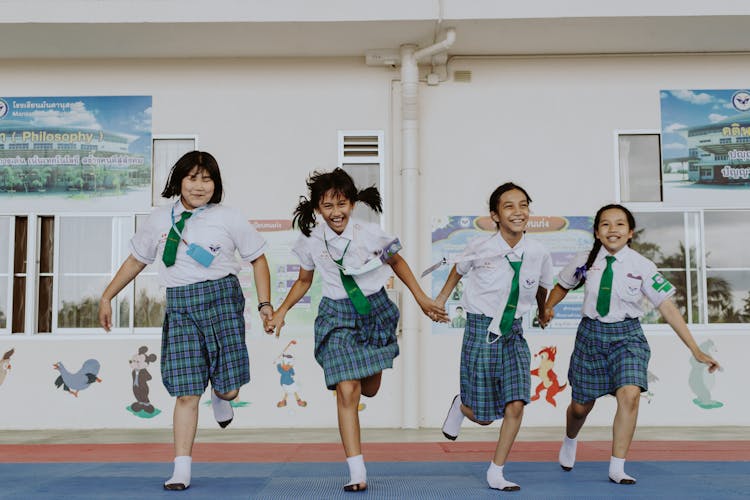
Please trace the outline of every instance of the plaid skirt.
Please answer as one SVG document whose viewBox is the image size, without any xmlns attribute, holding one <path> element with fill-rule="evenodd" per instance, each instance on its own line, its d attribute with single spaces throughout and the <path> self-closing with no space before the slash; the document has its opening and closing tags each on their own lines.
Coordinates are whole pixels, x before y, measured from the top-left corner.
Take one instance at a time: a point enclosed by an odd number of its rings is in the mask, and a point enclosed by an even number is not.
<svg viewBox="0 0 750 500">
<path fill-rule="evenodd" d="M 227 392 L 237 389 L 250 380 L 248 351 L 245 343 L 244 298 L 237 276 L 229 275 L 223 278 L 167 289 L 167 303 L 161 341 L 161 372 L 164 385 L 171 396 L 202 395 L 209 381 L 218 392 Z"/>
<path fill-rule="evenodd" d="M 529 404 L 531 379 L 530 372 L 530 351 L 523 335 L 521 319 L 515 319 L 510 333 L 499 338 L 490 333 L 490 340 L 497 339 L 494 343 L 487 343 L 487 329 L 492 319 L 482 314 L 468 313 L 462 345 L 460 372 L 461 400 L 464 405 L 472 409 L 475 417 L 482 421 L 493 421 L 503 418 L 506 403 L 519 400 Z"/>
<path fill-rule="evenodd" d="M 347 380 L 358 380 L 376 374 L 393 365 L 393 359 L 399 354 L 396 333 L 400 313 L 397 307 L 388 297 L 384 288 L 368 297 L 372 310 L 366 315 L 360 315 L 355 309 L 350 299 L 335 300 L 325 297 L 321 300 L 314 327 L 315 335 L 315 358 L 323 369 L 327 388 L 333 390 L 339 382 Z"/>
<path fill-rule="evenodd" d="M 584 317 L 579 324 L 574 348 L 569 367 L 568 378 L 572 388 L 572 400 L 583 404 L 594 400 L 601 396 L 614 393 L 620 386 L 633 385 L 640 387 L 642 392 L 647 390 L 647 369 L 650 356 L 650 349 L 638 319 L 628 319 L 622 322 L 606 323 Z"/>
</svg>

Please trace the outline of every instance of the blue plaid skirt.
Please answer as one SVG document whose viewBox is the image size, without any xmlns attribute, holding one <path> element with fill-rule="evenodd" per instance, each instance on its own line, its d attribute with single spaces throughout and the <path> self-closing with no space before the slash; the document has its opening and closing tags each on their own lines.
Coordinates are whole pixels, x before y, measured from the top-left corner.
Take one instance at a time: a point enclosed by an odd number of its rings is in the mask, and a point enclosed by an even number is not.
<svg viewBox="0 0 750 500">
<path fill-rule="evenodd" d="M 384 288 L 368 297 L 372 310 L 366 315 L 359 315 L 349 298 L 337 300 L 322 297 L 315 323 L 315 358 L 323 369 L 328 389 L 333 390 L 339 382 L 347 380 L 358 380 L 376 374 L 393 365 L 393 359 L 399 354 L 396 333 L 400 313 L 397 307 L 388 297 Z"/>
<path fill-rule="evenodd" d="M 468 313 L 462 345 L 460 372 L 461 400 L 464 405 L 472 409 L 475 417 L 482 421 L 493 421 L 503 418 L 506 403 L 519 400 L 529 404 L 531 379 L 530 372 L 530 352 L 523 334 L 521 319 L 515 319 L 511 332 L 499 338 L 493 334 L 489 334 L 490 340 L 497 339 L 494 343 L 487 343 L 487 329 L 492 319 L 482 314 Z"/>
<path fill-rule="evenodd" d="M 167 304 L 162 334 L 161 353 L 161 372 L 164 385 L 172 396 L 201 395 L 205 390 L 209 381 L 218 392 L 228 392 L 238 388 L 250 381 L 248 350 L 245 343 L 244 298 L 237 276 L 229 275 L 223 278 L 167 289 Z"/>
<path fill-rule="evenodd" d="M 568 378 L 572 388 L 572 400 L 583 404 L 594 400 L 601 396 L 614 393 L 620 386 L 633 385 L 640 387 L 642 392 L 647 390 L 647 369 L 650 356 L 650 349 L 638 319 L 628 319 L 622 322 L 606 323 L 584 317 L 579 324 L 574 348 L 569 367 Z"/>
</svg>

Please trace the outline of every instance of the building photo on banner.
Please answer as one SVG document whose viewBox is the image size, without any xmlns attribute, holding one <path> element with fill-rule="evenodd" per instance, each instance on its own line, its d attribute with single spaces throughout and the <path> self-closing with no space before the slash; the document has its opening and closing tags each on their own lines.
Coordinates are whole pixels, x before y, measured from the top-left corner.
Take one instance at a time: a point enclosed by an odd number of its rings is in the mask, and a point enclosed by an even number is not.
<svg viewBox="0 0 750 500">
<path fill-rule="evenodd" d="M 664 202 L 673 205 L 708 207 L 750 207 L 750 89 L 725 89 L 721 90 L 662 90 L 660 94 L 661 110 L 663 197 Z"/>
<path fill-rule="evenodd" d="M 4 211 L 23 212 L 33 205 L 37 211 L 95 211 L 120 210 L 124 207 L 145 210 L 150 209 L 151 157 L 151 122 L 152 100 L 150 96 L 104 96 L 12 97 L 0 96 L 0 201 Z"/>
</svg>

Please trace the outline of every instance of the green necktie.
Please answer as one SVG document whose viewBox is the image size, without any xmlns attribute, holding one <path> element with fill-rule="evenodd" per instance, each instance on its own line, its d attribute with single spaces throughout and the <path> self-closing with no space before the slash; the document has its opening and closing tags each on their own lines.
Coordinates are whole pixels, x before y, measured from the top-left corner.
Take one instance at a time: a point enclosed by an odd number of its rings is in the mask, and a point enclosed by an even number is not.
<svg viewBox="0 0 750 500">
<path fill-rule="evenodd" d="M 500 327 L 500 332 L 504 335 L 511 332 L 515 316 L 519 294 L 519 278 L 522 261 L 512 262 L 505 256 L 514 272 L 509 295 L 501 320 Z"/>
<path fill-rule="evenodd" d="M 183 211 L 181 215 L 180 220 L 175 223 L 171 229 L 166 240 L 162 259 L 167 268 L 175 264 L 177 249 L 181 240 L 181 238 L 178 232 L 182 233 L 186 220 L 192 216 L 192 212 L 187 211 Z M 177 232 L 175 229 L 176 226 Z"/>
<path fill-rule="evenodd" d="M 352 302 L 357 312 L 361 315 L 367 315 L 371 310 L 371 305 L 366 297 L 361 290 L 352 276 L 344 274 L 342 269 L 344 256 L 351 242 L 349 240 L 345 248 L 341 258 L 337 260 L 332 257 L 330 258 L 339 266 L 339 270 L 343 286 L 348 296 Z M 326 242 L 327 251 L 328 249 L 327 240 Z"/>
<path fill-rule="evenodd" d="M 611 256 L 606 256 L 607 264 L 602 276 L 599 289 L 596 308 L 601 317 L 605 317 L 609 312 L 610 308 L 612 283 L 613 279 L 612 263 L 616 260 L 615 257 L 610 255 Z"/>
</svg>

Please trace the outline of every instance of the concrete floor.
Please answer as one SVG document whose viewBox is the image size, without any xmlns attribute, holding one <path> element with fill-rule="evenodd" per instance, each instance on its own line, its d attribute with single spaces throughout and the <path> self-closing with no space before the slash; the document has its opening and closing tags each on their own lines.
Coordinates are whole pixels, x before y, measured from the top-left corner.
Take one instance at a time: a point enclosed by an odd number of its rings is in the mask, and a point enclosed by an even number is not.
<svg viewBox="0 0 750 500">
<path fill-rule="evenodd" d="M 79 430 L 46 429 L 42 430 L 24 430 L 0 431 L 0 444 L 54 444 L 77 443 L 95 444 L 112 443 L 172 443 L 171 429 L 101 429 Z M 306 429 L 230 429 L 199 429 L 195 442 L 255 442 L 278 443 L 340 443 L 338 430 L 334 428 Z M 635 440 L 670 440 L 707 441 L 750 440 L 750 427 L 727 426 L 723 427 L 639 427 L 636 431 Z M 362 442 L 445 442 L 440 429 L 362 429 Z M 518 441 L 557 441 L 561 439 L 564 431 L 563 427 L 522 427 L 518 437 Z M 499 422 L 487 428 L 466 428 L 461 430 L 461 441 L 496 441 L 498 436 Z M 584 427 L 579 437 L 582 441 L 611 439 L 611 427 Z"/>
</svg>

